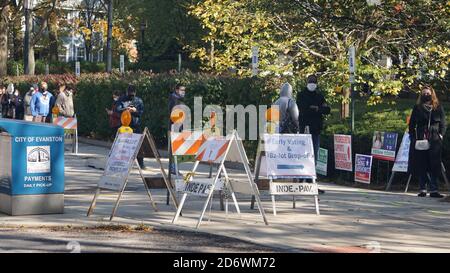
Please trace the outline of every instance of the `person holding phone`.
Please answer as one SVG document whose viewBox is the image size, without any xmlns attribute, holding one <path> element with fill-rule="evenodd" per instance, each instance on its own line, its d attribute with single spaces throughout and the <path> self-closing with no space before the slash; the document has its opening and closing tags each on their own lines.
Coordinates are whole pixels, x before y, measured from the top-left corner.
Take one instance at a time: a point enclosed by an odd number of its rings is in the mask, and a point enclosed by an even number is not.
<svg viewBox="0 0 450 273">
<path fill-rule="evenodd" d="M 137 97 L 137 91 L 135 85 L 129 85 L 127 90 L 127 94 L 120 99 L 117 103 L 116 112 L 121 115 L 124 111 L 128 110 L 131 114 L 132 118 L 130 126 L 133 130 L 133 132 L 138 134 L 142 133 L 141 123 L 142 121 L 142 116 L 144 112 L 144 104 L 141 98 Z M 146 169 L 143 158 L 138 156 L 138 161 L 141 169 Z"/>
</svg>

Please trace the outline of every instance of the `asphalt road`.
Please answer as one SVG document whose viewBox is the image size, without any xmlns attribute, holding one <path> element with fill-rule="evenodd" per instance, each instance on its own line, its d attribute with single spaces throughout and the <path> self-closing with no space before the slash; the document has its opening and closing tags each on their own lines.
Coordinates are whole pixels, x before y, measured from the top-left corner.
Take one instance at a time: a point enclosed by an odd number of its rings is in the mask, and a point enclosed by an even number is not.
<svg viewBox="0 0 450 273">
<path fill-rule="evenodd" d="M 105 226 L 106 227 L 86 228 L 0 228 L 0 253 L 181 253 L 190 252 L 201 253 L 250 252 L 269 253 L 280 252 L 279 249 L 270 248 L 226 237 L 197 232 L 193 232 L 170 230 L 159 230 L 147 227 Z"/>
</svg>

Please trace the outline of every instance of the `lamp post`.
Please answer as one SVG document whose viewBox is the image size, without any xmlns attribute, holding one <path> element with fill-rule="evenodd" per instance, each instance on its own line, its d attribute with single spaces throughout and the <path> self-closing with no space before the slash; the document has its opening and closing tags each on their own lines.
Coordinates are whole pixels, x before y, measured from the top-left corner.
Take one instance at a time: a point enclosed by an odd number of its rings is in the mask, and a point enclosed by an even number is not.
<svg viewBox="0 0 450 273">
<path fill-rule="evenodd" d="M 140 57 L 142 61 L 143 57 L 143 49 L 142 47 L 144 46 L 145 38 L 145 33 L 147 26 L 147 22 L 143 19 L 142 18 L 141 25 L 141 48 L 139 54 L 140 52 Z"/>
<path fill-rule="evenodd" d="M 25 74 L 28 75 L 30 74 L 29 62 L 30 46 L 30 32 L 32 28 L 32 22 L 31 11 L 33 3 L 33 0 L 24 0 L 23 6 L 24 5 L 25 24 L 24 45 L 24 64 Z"/>
</svg>

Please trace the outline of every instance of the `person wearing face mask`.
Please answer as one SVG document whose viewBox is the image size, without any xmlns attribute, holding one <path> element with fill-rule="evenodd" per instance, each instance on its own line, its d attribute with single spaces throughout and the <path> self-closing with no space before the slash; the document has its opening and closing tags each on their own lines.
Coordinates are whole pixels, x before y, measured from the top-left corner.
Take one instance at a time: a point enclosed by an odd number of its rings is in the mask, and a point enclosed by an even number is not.
<svg viewBox="0 0 450 273">
<path fill-rule="evenodd" d="M 176 106 L 180 105 L 184 105 L 184 99 L 186 95 L 186 88 L 185 86 L 181 84 L 177 84 L 174 91 L 170 93 L 169 97 L 168 110 L 169 121 L 168 122 L 168 129 L 169 135 L 173 128 L 172 128 L 173 123 L 171 119 L 170 118 L 172 112 Z M 169 169 L 171 174 L 177 174 L 176 171 L 175 165 L 172 161 L 172 158 L 171 149 L 169 149 L 170 156 Z M 180 132 L 184 129 L 182 128 L 184 127 L 180 126 L 179 130 Z"/>
<path fill-rule="evenodd" d="M 19 90 L 16 89 L 14 93 L 14 102 L 15 108 L 14 119 L 19 120 L 24 120 L 24 110 L 25 112 L 24 105 L 24 101 L 21 95 L 20 94 Z"/>
<path fill-rule="evenodd" d="M 136 94 L 137 93 L 135 85 L 129 85 L 127 91 L 127 95 L 122 97 L 117 103 L 116 112 L 120 115 L 127 110 L 131 113 L 132 118 L 130 126 L 133 130 L 134 133 L 138 134 L 142 133 L 141 123 L 142 119 L 142 116 L 144 112 L 144 104 L 141 98 L 137 97 Z M 138 156 L 137 158 L 141 169 L 147 169 L 144 165 L 144 161 L 143 157 Z"/>
<path fill-rule="evenodd" d="M 6 94 L 3 95 L 2 102 L 1 101 L 2 107 L 2 117 L 4 118 L 11 119 L 15 119 L 16 113 L 15 89 L 13 84 L 9 84 L 6 90 Z"/>
<path fill-rule="evenodd" d="M 307 85 L 305 90 L 297 94 L 297 98 L 296 100 L 299 110 L 299 121 L 300 133 L 309 133 L 312 137 L 314 151 L 316 162 L 320 146 L 320 136 L 323 126 L 324 116 L 331 114 L 331 109 L 328 105 L 323 95 L 318 88 L 318 78 L 314 75 L 310 75 L 307 79 Z M 322 195 L 325 192 L 319 189 L 319 191 Z"/>
<path fill-rule="evenodd" d="M 435 91 L 431 86 L 425 86 L 422 90 L 417 102 L 413 109 L 410 120 L 409 128 L 409 132 L 411 139 L 409 162 L 409 172 L 420 180 L 420 190 L 419 197 L 427 197 L 427 183 L 430 197 L 435 198 L 441 198 L 445 197 L 438 192 L 438 178 L 442 169 L 442 156 L 443 140 L 446 130 L 446 121 L 444 109 L 440 103 Z M 416 145 L 418 141 L 429 143 L 425 147 L 421 145 Z"/>
<path fill-rule="evenodd" d="M 117 132 L 117 131 L 121 126 L 121 118 L 120 114 L 116 111 L 118 104 L 118 103 L 120 96 L 120 92 L 118 91 L 114 91 L 112 97 L 112 104 L 111 109 L 105 109 L 107 114 L 109 118 L 109 125 L 113 132 L 113 136 L 115 136 Z"/>
<path fill-rule="evenodd" d="M 33 122 L 45 123 L 48 115 L 51 114 L 51 110 L 50 106 L 51 102 L 53 99 L 53 95 L 49 92 L 47 90 L 48 85 L 44 81 L 41 85 L 42 88 L 41 88 L 40 92 L 36 92 L 32 97 L 30 105 L 31 111 L 33 118 Z"/>
<path fill-rule="evenodd" d="M 65 117 L 70 118 L 74 117 L 75 114 L 73 102 L 73 95 L 71 91 L 72 90 L 71 88 L 67 88 L 63 83 L 62 85 L 60 85 L 57 91 L 57 97 L 55 102 L 55 106 L 58 107 L 59 111 L 59 115 Z"/>
</svg>

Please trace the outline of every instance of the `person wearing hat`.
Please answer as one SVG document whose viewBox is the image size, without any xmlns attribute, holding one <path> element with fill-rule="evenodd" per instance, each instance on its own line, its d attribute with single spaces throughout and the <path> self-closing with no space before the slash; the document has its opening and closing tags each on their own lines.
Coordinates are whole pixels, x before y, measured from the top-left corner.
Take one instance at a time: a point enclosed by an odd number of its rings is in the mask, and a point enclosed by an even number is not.
<svg viewBox="0 0 450 273">
<path fill-rule="evenodd" d="M 31 103 L 33 95 L 37 92 L 38 92 L 38 87 L 35 83 L 33 86 L 31 86 L 29 91 L 25 94 L 24 99 L 25 110 L 24 119 L 26 121 L 33 121 L 33 118 L 31 110 Z"/>
<path fill-rule="evenodd" d="M 323 129 L 324 118 L 331 113 L 331 109 L 327 103 L 324 96 L 318 87 L 318 78 L 314 75 L 310 75 L 307 79 L 307 85 L 305 89 L 297 94 L 297 100 L 296 100 L 299 110 L 299 119 L 300 133 L 306 133 L 311 134 L 313 142 L 314 152 L 316 163 L 320 146 L 320 136 Z M 319 191 L 322 195 L 325 192 L 319 189 Z"/>
</svg>

